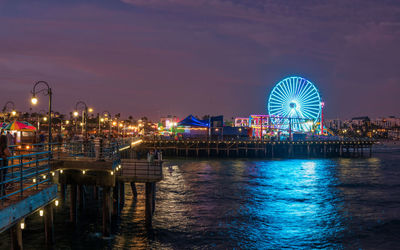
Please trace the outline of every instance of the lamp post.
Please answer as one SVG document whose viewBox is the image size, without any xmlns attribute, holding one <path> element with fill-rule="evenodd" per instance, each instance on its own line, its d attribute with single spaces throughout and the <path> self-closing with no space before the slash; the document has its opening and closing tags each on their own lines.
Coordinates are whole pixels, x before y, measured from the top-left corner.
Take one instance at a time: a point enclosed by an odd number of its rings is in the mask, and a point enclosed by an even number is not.
<svg viewBox="0 0 400 250">
<path fill-rule="evenodd" d="M 112 123 L 111 116 L 110 112 L 106 111 L 103 111 L 101 114 L 101 116 L 107 117 L 109 121 L 109 137 L 111 137 L 111 133 Z M 100 119 L 101 119 L 99 115 L 99 133 L 100 131 Z"/>
<path fill-rule="evenodd" d="M 39 110 L 37 114 L 37 125 L 39 133 L 40 131 L 40 114 L 43 114 L 44 115 L 43 120 L 46 121 L 47 121 L 46 113 L 47 112 L 43 110 Z"/>
<path fill-rule="evenodd" d="M 78 101 L 75 106 L 74 116 L 76 116 L 77 117 L 79 113 L 78 113 L 77 109 L 78 111 L 79 106 L 83 106 L 84 109 L 83 110 L 82 119 L 84 124 L 82 124 L 82 130 L 84 125 L 85 127 L 85 136 L 86 140 L 88 136 L 87 126 L 88 108 L 85 102 L 81 101 Z M 93 111 L 93 109 L 89 109 L 92 111 Z"/>
<path fill-rule="evenodd" d="M 321 125 L 320 123 L 321 129 L 321 135 L 325 134 L 324 133 L 323 122 L 324 124 L 324 118 L 323 111 L 325 104 L 324 102 L 321 102 L 321 123 L 320 121 Z"/>
<path fill-rule="evenodd" d="M 48 138 L 49 146 L 49 150 L 51 153 L 52 134 L 52 115 L 51 117 L 52 109 L 52 90 L 47 82 L 43 81 L 39 81 L 34 84 L 31 94 L 32 92 L 32 96 L 31 101 L 33 105 L 36 105 L 38 102 L 38 98 L 37 100 L 36 94 L 41 93 L 41 92 L 49 96 L 49 110 L 48 114 L 49 118 L 49 128 L 48 126 L 49 132 L 48 130 L 49 136 L 49 140 Z M 45 88 L 39 89 L 41 90 L 36 90 L 36 87 L 41 84 L 42 86 L 43 84 Z M 50 156 L 51 158 L 51 154 L 50 152 Z"/>
<path fill-rule="evenodd" d="M 12 106 L 11 113 L 14 117 L 16 115 L 15 106 L 14 102 L 11 101 L 7 101 L 4 106 L 2 110 L 4 122 L 5 122 L 5 113 L 7 110 L 7 109 L 9 106 L 10 105 Z"/>
</svg>

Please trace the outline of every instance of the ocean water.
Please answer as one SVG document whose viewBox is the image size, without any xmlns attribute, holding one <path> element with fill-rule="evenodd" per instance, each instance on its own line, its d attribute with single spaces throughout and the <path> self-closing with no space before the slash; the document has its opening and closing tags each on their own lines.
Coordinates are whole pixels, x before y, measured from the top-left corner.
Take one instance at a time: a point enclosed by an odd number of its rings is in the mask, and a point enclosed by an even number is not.
<svg viewBox="0 0 400 250">
<path fill-rule="evenodd" d="M 120 219 L 114 224 L 112 240 L 101 239 L 101 213 L 99 201 L 87 202 L 87 211 L 80 214 L 80 222 L 76 230 L 68 224 L 68 207 L 60 208 L 55 212 L 56 240 L 55 249 L 266 249 L 294 248 L 299 249 L 321 248 L 336 249 L 400 249 L 400 151 L 396 148 L 375 153 L 373 158 L 347 159 L 343 158 L 331 159 L 231 160 L 169 160 L 164 167 L 164 180 L 157 185 L 156 208 L 153 220 L 153 228 L 149 230 L 145 228 L 143 186 L 138 185 L 139 196 L 137 200 L 133 199 L 129 185 L 126 185 L 126 201 Z M 38 215 L 27 221 L 27 228 L 23 236 L 26 249 L 43 249 L 43 226 Z M 2 234 L 0 248 L 7 249 L 8 235 Z"/>
</svg>

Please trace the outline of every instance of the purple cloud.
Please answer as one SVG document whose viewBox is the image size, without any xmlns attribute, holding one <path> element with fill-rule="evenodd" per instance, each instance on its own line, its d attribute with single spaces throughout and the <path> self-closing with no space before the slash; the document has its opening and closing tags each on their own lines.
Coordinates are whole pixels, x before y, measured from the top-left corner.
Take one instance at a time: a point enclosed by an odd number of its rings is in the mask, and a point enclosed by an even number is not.
<svg viewBox="0 0 400 250">
<path fill-rule="evenodd" d="M 98 111 L 108 110 L 138 117 L 144 115 L 155 118 L 164 114 L 174 114 L 184 116 L 190 113 L 199 114 L 224 114 L 228 117 L 253 113 L 265 113 L 265 102 L 270 90 L 277 81 L 291 74 L 303 75 L 317 84 L 327 104 L 327 117 L 349 117 L 362 114 L 374 116 L 394 114 L 398 115 L 398 99 L 394 93 L 400 91 L 400 74 L 397 68 L 400 63 L 399 39 L 400 23 L 399 17 L 400 7 L 397 2 L 365 1 L 277 1 L 125 0 L 119 3 L 97 2 L 40 3 L 22 2 L 7 2 L 2 5 L 0 44 L 0 94 L 1 100 L 12 99 L 23 109 L 28 109 L 29 90 L 36 80 L 48 80 L 54 88 L 56 109 L 69 113 L 77 100 L 84 100 Z"/>
</svg>

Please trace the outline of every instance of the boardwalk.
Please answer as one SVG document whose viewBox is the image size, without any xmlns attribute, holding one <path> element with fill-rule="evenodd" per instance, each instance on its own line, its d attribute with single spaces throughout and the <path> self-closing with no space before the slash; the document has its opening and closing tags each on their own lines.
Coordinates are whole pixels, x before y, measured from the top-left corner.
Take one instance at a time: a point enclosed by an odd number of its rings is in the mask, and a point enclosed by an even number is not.
<svg viewBox="0 0 400 250">
<path fill-rule="evenodd" d="M 163 152 L 163 155 L 168 156 L 201 157 L 237 157 L 250 158 L 254 157 L 267 158 L 276 158 L 280 157 L 284 158 L 299 157 L 348 157 L 371 156 L 373 141 L 365 140 L 359 141 L 355 140 L 345 141 L 275 141 L 253 140 L 211 140 L 189 139 L 187 140 L 144 140 L 138 147 L 138 151 L 158 150 Z"/>
</svg>

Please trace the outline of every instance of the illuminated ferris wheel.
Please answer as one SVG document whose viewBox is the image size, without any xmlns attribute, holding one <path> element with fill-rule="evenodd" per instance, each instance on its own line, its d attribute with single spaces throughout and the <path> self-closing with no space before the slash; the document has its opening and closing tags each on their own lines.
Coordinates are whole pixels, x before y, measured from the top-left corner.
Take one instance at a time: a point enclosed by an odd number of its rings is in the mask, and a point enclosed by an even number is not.
<svg viewBox="0 0 400 250">
<path fill-rule="evenodd" d="M 280 123 L 280 129 L 289 129 L 293 131 L 310 131 L 313 125 L 320 120 L 321 114 L 321 99 L 318 91 L 314 84 L 305 78 L 295 76 L 286 78 L 279 82 L 273 89 L 269 97 L 268 104 L 268 112 L 273 122 Z"/>
</svg>

